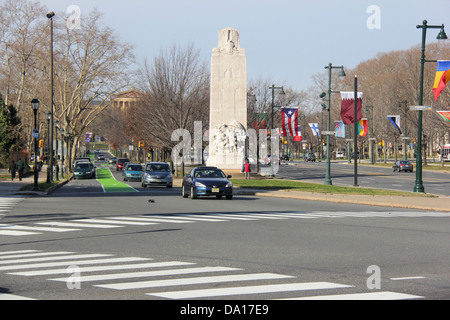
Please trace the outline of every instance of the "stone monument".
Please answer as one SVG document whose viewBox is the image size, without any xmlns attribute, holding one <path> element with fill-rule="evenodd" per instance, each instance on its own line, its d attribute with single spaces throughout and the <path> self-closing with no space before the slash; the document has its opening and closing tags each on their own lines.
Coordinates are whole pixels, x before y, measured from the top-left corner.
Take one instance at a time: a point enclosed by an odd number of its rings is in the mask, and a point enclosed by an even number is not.
<svg viewBox="0 0 450 320">
<path fill-rule="evenodd" d="M 223 169 L 241 169 L 245 153 L 245 146 L 247 122 L 247 73 L 245 49 L 241 48 L 239 42 L 239 31 L 232 28 L 226 28 L 219 31 L 218 46 L 212 50 L 211 67 L 210 98 L 210 114 L 209 147 L 207 165 L 216 166 Z"/>
</svg>

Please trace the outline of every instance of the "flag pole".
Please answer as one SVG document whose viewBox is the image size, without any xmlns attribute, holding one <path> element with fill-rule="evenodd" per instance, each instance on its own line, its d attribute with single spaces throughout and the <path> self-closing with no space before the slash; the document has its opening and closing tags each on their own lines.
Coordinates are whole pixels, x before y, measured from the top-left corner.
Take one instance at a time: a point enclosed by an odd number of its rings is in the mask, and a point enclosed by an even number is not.
<svg viewBox="0 0 450 320">
<path fill-rule="evenodd" d="M 354 82 L 354 157 L 355 155 L 354 163 L 354 186 L 358 186 L 357 168 L 358 154 L 357 150 L 358 150 L 357 146 L 358 128 L 359 123 L 357 117 L 357 106 L 358 102 L 357 91 L 357 75 L 355 75 Z"/>
</svg>

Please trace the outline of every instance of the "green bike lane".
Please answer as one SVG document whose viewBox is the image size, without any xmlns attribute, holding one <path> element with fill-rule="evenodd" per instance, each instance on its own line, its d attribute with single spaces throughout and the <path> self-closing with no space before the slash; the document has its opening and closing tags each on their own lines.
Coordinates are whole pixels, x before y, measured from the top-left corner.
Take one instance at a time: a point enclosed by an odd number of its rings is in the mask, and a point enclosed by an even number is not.
<svg viewBox="0 0 450 320">
<path fill-rule="evenodd" d="M 108 168 L 97 168 L 96 171 L 96 177 L 97 181 L 101 184 L 104 192 L 139 192 L 139 191 L 130 186 L 115 179 L 110 169 Z"/>
</svg>

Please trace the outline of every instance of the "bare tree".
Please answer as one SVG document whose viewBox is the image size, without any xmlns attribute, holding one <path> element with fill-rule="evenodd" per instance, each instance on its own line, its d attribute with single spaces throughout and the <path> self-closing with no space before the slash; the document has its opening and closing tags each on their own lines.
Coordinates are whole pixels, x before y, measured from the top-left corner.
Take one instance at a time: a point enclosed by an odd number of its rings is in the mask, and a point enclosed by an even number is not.
<svg viewBox="0 0 450 320">
<path fill-rule="evenodd" d="M 130 85 L 129 67 L 134 61 L 131 45 L 121 41 L 109 27 L 103 25 L 100 13 L 95 10 L 81 20 L 81 29 L 68 29 L 65 24 L 61 25 L 63 21 L 59 20 L 56 26 L 59 32 L 57 36 L 58 40 L 55 50 L 55 115 L 64 129 L 71 129 L 73 139 L 72 150 L 72 158 L 75 154 L 76 146 L 82 135 L 95 118 L 103 112 L 110 102 L 111 95 Z"/>
<path fill-rule="evenodd" d="M 143 64 L 141 76 L 143 89 L 146 93 L 146 99 L 135 107 L 128 110 L 128 134 L 133 136 L 137 139 L 145 140 L 147 144 L 157 147 L 172 148 L 177 142 L 171 141 L 171 133 L 177 129 L 186 129 L 193 133 L 194 121 L 201 121 L 206 124 L 209 119 L 209 73 L 205 62 L 201 61 L 197 50 L 191 44 L 184 48 L 173 45 L 169 50 L 163 51 L 156 57 L 151 65 L 146 60 Z"/>
</svg>

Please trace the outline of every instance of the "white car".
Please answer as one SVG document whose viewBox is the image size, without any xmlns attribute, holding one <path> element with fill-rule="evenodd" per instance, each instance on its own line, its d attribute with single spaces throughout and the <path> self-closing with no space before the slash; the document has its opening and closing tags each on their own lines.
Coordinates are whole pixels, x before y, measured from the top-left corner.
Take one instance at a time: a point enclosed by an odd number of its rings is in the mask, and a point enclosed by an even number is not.
<svg viewBox="0 0 450 320">
<path fill-rule="evenodd" d="M 344 157 L 344 152 L 342 151 L 337 151 L 336 154 L 336 159 L 341 159 L 339 158 L 343 159 Z"/>
</svg>

